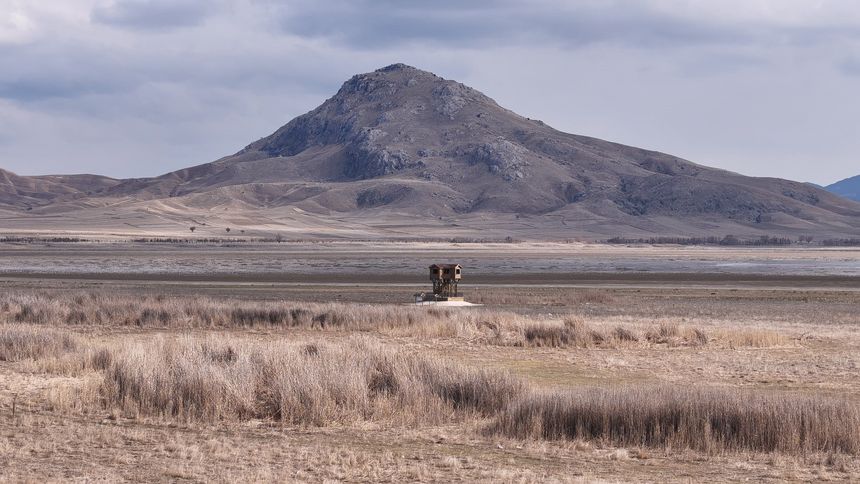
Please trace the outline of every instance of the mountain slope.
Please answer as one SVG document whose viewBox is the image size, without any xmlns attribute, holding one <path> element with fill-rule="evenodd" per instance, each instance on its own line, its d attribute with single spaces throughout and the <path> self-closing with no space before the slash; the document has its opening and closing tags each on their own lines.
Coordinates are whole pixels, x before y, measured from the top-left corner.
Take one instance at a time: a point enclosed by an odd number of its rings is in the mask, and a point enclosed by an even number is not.
<svg viewBox="0 0 860 484">
<path fill-rule="evenodd" d="M 28 210 L 60 201 L 79 199 L 96 194 L 119 183 L 119 180 L 95 175 L 60 175 L 38 176 L 20 176 L 8 171 L 0 169 L 0 206 Z"/>
<path fill-rule="evenodd" d="M 815 233 L 833 235 L 860 234 L 860 205 L 809 185 L 778 179 L 752 178 L 691 163 L 673 156 L 563 132 L 505 109 L 475 89 L 400 63 L 349 79 L 332 98 L 232 156 L 154 178 L 124 180 L 87 199 L 82 210 L 94 219 L 108 206 L 118 221 L 136 227 L 205 222 L 213 226 L 243 226 L 258 230 L 290 230 L 322 237 L 336 228 L 348 237 L 446 237 L 450 235 L 535 238 L 599 237 L 617 235 L 667 235 Z M 125 220 L 131 212 L 143 219 L 159 219 L 158 224 Z M 40 211 L 48 215 L 54 209 L 49 205 Z"/>
<path fill-rule="evenodd" d="M 824 188 L 830 192 L 856 201 L 860 201 L 860 175 L 837 182 Z"/>
</svg>

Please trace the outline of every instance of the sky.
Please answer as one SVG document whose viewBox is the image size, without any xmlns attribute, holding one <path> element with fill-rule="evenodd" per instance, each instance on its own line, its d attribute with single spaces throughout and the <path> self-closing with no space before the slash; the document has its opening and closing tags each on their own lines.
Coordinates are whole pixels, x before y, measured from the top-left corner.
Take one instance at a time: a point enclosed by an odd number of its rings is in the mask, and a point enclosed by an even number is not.
<svg viewBox="0 0 860 484">
<path fill-rule="evenodd" d="M 125 178 L 152 176 L 230 155 L 325 101 L 351 76 L 401 61 L 477 88 L 503 106 L 562 130 L 670 153 L 700 163 L 755 176 L 771 176 L 827 184 L 860 173 L 860 0 L 434 0 L 0 0 L 0 167 L 20 174 L 93 173 Z"/>
</svg>

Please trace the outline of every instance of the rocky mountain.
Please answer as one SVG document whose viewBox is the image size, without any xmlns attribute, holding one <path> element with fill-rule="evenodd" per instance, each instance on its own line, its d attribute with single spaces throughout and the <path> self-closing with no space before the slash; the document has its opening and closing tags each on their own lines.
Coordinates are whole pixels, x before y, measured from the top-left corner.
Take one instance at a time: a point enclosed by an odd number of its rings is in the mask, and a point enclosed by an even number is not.
<svg viewBox="0 0 860 484">
<path fill-rule="evenodd" d="M 843 197 L 858 201 L 860 201 L 860 175 L 837 182 L 824 188 L 828 191 Z"/>
<path fill-rule="evenodd" d="M 540 121 L 516 115 L 475 89 L 400 63 L 349 79 L 335 95 L 316 108 L 234 154 L 214 162 L 146 179 L 103 181 L 103 191 L 89 195 L 81 215 L 96 219 L 109 206 L 114 219 L 128 226 L 162 231 L 198 223 L 211 227 L 233 226 L 263 231 L 281 230 L 312 237 L 439 237 L 596 238 L 608 236 L 763 234 L 814 233 L 835 235 L 860 234 L 860 205 L 806 184 L 771 178 L 753 178 L 706 167 L 666 154 L 558 131 Z M 72 209 L 68 201 L 79 194 L 64 197 L 63 211 Z M 47 204 L 37 212 L 51 214 L 55 208 Z"/>
</svg>

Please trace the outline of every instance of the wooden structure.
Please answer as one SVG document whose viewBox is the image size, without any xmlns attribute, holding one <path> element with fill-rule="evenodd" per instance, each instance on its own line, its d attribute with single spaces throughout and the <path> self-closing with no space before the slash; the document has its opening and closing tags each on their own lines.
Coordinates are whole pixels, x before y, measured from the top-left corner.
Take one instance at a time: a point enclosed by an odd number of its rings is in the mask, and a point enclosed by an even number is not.
<svg viewBox="0 0 860 484">
<path fill-rule="evenodd" d="M 431 282 L 433 283 L 433 291 L 434 299 L 438 301 L 444 301 L 463 300 L 458 291 L 458 284 L 462 277 L 462 267 L 458 264 L 432 264 L 429 268 Z"/>
</svg>

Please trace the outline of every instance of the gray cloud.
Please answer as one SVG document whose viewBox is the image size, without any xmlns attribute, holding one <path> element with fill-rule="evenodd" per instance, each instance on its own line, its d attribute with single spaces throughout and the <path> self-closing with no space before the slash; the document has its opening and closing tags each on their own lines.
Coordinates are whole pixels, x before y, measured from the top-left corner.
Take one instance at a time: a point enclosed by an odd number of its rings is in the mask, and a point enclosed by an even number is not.
<svg viewBox="0 0 860 484">
<path fill-rule="evenodd" d="M 860 58 L 850 58 L 844 60 L 839 63 L 839 69 L 845 74 L 851 76 L 860 76 Z"/>
<path fill-rule="evenodd" d="M 328 39 L 345 45 L 376 49 L 389 47 L 394 43 L 425 43 L 461 47 L 485 47 L 489 45 L 520 45 L 524 43 L 549 43 L 574 46 L 603 42 L 613 42 L 641 46 L 659 46 L 720 41 L 729 42 L 738 41 L 749 34 L 736 28 L 699 22 L 694 23 L 652 8 L 645 2 L 540 2 L 528 3 L 508 1 L 490 2 L 406 2 L 359 0 L 333 0 L 325 3 L 301 0 L 289 2 L 274 2 L 271 6 L 279 15 L 280 27 L 290 34 Z"/>
<path fill-rule="evenodd" d="M 307 0 L 124 0 L 108 3 L 97 0 L 71 0 L 20 10 L 33 28 L 14 42 L 0 45 L 0 117 L 3 121 L 0 166 L 27 174 L 84 171 L 119 176 L 155 175 L 230 154 L 325 100 L 351 75 L 401 61 L 470 84 L 522 115 L 539 118 L 559 129 L 669 152 L 700 162 L 748 173 L 826 182 L 857 173 L 856 153 L 860 151 L 860 100 L 854 95 L 860 66 L 848 53 L 860 51 L 860 4 L 822 0 L 826 8 L 810 11 L 803 1 L 773 0 L 769 10 L 755 10 L 758 1 L 687 2 L 682 0 L 602 1 L 456 1 L 332 0 L 324 3 Z"/>
<path fill-rule="evenodd" d="M 145 30 L 154 30 L 158 31 L 199 25 L 209 16 L 216 11 L 217 1 L 201 0 L 113 0 L 112 2 L 96 6 L 90 14 L 93 21 L 113 26 Z"/>
</svg>

